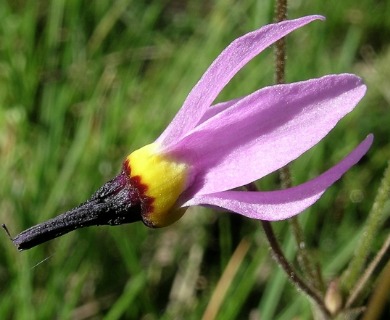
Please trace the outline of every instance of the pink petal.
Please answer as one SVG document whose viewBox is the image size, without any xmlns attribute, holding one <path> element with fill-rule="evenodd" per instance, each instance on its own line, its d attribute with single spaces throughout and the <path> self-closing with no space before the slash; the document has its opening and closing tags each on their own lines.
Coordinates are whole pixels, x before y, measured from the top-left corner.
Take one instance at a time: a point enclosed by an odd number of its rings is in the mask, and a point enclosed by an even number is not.
<svg viewBox="0 0 390 320">
<path fill-rule="evenodd" d="M 292 188 L 284 190 L 265 192 L 226 191 L 208 195 L 199 196 L 189 200 L 182 206 L 203 205 L 208 205 L 220 207 L 240 214 L 253 219 L 270 220 L 270 221 L 287 219 L 301 212 L 310 206 L 318 200 L 324 192 L 348 170 L 362 158 L 372 144 L 373 136 L 369 135 L 362 143 L 345 158 L 341 162 L 313 180 Z"/>
<path fill-rule="evenodd" d="M 196 125 L 199 125 L 204 122 L 218 114 L 236 104 L 241 100 L 245 98 L 246 97 L 242 97 L 240 98 L 239 98 L 231 100 L 224 102 L 219 103 L 208 108 L 202 117 Z"/>
<path fill-rule="evenodd" d="M 189 198 L 193 196 L 217 192 L 232 189 L 256 180 L 284 166 L 318 143 L 337 123 L 343 117 L 352 110 L 363 96 L 366 89 L 360 78 L 353 75 L 346 74 L 342 75 L 332 75 L 317 79 L 296 83 L 264 88 L 240 100 L 236 103 L 198 126 L 171 149 L 172 153 L 192 164 L 195 175 L 194 180 L 186 195 Z"/>
<path fill-rule="evenodd" d="M 215 60 L 192 90 L 188 96 L 182 107 L 170 124 L 156 141 L 165 147 L 177 141 L 187 132 L 195 126 L 223 88 L 244 65 L 266 48 L 289 33 L 315 20 L 324 18 L 320 16 L 309 16 L 298 19 L 267 25 L 258 30 L 247 34 L 233 41 Z"/>
</svg>

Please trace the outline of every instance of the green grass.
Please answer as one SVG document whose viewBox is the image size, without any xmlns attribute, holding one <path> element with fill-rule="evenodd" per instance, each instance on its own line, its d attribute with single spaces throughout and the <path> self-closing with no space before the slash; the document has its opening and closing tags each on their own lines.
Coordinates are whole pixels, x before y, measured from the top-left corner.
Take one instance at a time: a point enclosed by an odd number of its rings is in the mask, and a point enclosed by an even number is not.
<svg viewBox="0 0 390 320">
<path fill-rule="evenodd" d="M 189 91 L 216 56 L 227 44 L 238 36 L 272 21 L 273 3 L 269 1 L 146 1 L 40 1 L 2 1 L 0 7 L 0 223 L 6 223 L 13 234 L 71 208 L 85 200 L 101 185 L 117 173 L 125 156 L 134 149 L 154 140 L 177 112 Z M 18 253 L 3 233 L 0 246 L 0 319 L 199 319 L 205 310 L 216 286 L 241 239 L 245 238 L 251 244 L 228 288 L 217 319 L 242 319 L 258 314 L 263 319 L 310 319 L 310 304 L 296 292 L 271 258 L 259 222 L 193 207 L 176 225 L 160 230 L 147 229 L 141 223 L 116 227 L 95 227 L 77 231 L 26 252 Z M 369 89 L 366 96 L 354 112 L 346 117 L 326 139 L 292 164 L 294 183 L 306 181 L 333 165 L 371 131 L 377 138 L 367 157 L 326 193 L 321 200 L 301 216 L 308 245 L 320 262 L 327 281 L 340 274 L 351 258 L 390 153 L 390 47 L 388 43 L 390 32 L 390 5 L 388 1 L 333 1 L 291 1 L 289 16 L 293 18 L 316 13 L 326 15 L 326 22 L 316 22 L 293 33 L 288 40 L 287 80 L 296 81 L 333 73 L 352 72 L 364 77 Z M 267 50 L 241 71 L 217 99 L 222 100 L 243 95 L 273 82 L 272 50 Z M 290 258 L 294 260 L 296 249 L 286 222 L 278 222 L 275 228 Z M 275 174 L 259 182 L 264 189 L 278 188 Z M 377 249 L 389 230 L 387 224 L 381 228 L 374 245 Z"/>
</svg>

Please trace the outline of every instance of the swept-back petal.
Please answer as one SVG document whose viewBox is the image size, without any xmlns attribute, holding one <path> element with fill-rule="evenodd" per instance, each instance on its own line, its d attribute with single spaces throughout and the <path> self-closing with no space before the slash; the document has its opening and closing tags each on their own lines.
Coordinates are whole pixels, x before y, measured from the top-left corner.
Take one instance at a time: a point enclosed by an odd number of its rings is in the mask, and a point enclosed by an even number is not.
<svg viewBox="0 0 390 320">
<path fill-rule="evenodd" d="M 264 88 L 240 100 L 235 104 L 223 110 L 198 126 L 169 150 L 193 165 L 195 175 L 195 180 L 188 191 L 188 197 L 228 190 L 248 183 L 258 179 L 282 167 L 296 158 L 316 144 L 336 125 L 339 120 L 352 110 L 363 96 L 366 89 L 360 78 L 349 74 L 327 76 L 307 81 Z"/>
<path fill-rule="evenodd" d="M 199 121 L 197 125 L 199 125 L 204 122 L 218 114 L 236 104 L 241 100 L 245 98 L 246 97 L 243 97 L 239 98 L 223 102 L 221 102 L 212 106 L 206 110 L 202 117 Z"/>
<path fill-rule="evenodd" d="M 169 125 L 157 140 L 160 145 L 167 146 L 177 141 L 197 124 L 207 109 L 212 103 L 223 88 L 244 65 L 266 48 L 289 33 L 317 19 L 325 19 L 321 16 L 309 16 L 294 20 L 290 20 L 264 26 L 260 29 L 247 34 L 233 41 L 215 60 L 189 94 L 182 107 Z"/>
<path fill-rule="evenodd" d="M 264 220 L 281 220 L 289 218 L 303 211 L 317 201 L 326 190 L 329 187 L 343 175 L 348 169 L 359 161 L 368 150 L 371 145 L 374 137 L 370 134 L 361 144 L 339 163 L 321 175 L 314 179 L 298 186 L 288 189 L 278 191 L 262 192 L 228 191 L 212 194 L 199 196 L 189 200 L 182 206 L 202 205 L 215 206 L 229 210 L 250 218 Z"/>
</svg>

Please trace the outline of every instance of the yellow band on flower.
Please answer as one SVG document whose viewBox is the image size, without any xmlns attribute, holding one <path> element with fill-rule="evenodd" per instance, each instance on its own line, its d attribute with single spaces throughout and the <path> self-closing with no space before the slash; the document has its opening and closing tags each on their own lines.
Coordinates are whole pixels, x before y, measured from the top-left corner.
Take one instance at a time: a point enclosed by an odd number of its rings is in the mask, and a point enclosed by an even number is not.
<svg viewBox="0 0 390 320">
<path fill-rule="evenodd" d="M 131 179 L 136 180 L 138 184 L 142 185 L 141 192 L 143 196 L 149 198 L 148 209 L 142 214 L 145 223 L 149 226 L 154 227 L 163 227 L 171 224 L 177 220 L 183 215 L 185 210 L 176 208 L 175 205 L 179 197 L 186 187 L 187 183 L 189 168 L 187 164 L 175 160 L 168 155 L 160 153 L 157 144 L 153 143 L 145 146 L 135 151 L 128 156 L 125 163 L 128 167 L 128 171 Z"/>
</svg>

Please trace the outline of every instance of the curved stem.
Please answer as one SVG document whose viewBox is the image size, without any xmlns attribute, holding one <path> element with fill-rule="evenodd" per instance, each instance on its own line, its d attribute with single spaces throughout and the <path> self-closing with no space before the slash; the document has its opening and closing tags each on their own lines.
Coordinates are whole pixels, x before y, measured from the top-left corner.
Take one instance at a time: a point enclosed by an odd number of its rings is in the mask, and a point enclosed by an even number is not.
<svg viewBox="0 0 390 320">
<path fill-rule="evenodd" d="M 313 288 L 312 288 L 298 275 L 285 256 L 277 240 L 270 222 L 262 220 L 261 223 L 274 257 L 276 261 L 282 268 L 287 275 L 289 280 L 292 282 L 295 287 L 303 292 L 308 296 L 315 302 L 319 309 L 324 315 L 324 319 L 330 319 L 330 314 L 324 303 L 324 300 L 320 292 Z M 249 191 L 259 191 L 254 183 L 249 183 L 251 184 L 246 185 L 246 189 Z"/>
<path fill-rule="evenodd" d="M 267 237 L 269 243 L 271 247 L 275 259 L 285 272 L 290 280 L 294 285 L 308 296 L 313 299 L 325 317 L 325 319 L 330 318 L 330 314 L 325 305 L 323 301 L 323 298 L 320 293 L 316 290 L 311 288 L 295 271 L 289 263 L 285 257 L 281 249 L 273 231 L 270 221 L 261 221 L 263 229 Z"/>
<path fill-rule="evenodd" d="M 298 259 L 299 265 L 304 274 L 308 277 L 309 282 L 317 289 L 323 288 L 323 283 L 320 271 L 317 268 L 306 247 L 304 239 L 302 227 L 296 217 L 292 217 L 289 221 L 298 250 Z M 275 43 L 275 80 L 276 84 L 280 84 L 285 83 L 286 55 L 286 42 L 284 37 Z M 275 17 L 276 23 L 287 19 L 287 0 L 277 0 L 275 6 Z M 291 172 L 288 165 L 278 170 L 282 188 L 285 189 L 292 187 L 293 183 L 292 182 Z"/>
</svg>

